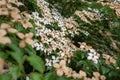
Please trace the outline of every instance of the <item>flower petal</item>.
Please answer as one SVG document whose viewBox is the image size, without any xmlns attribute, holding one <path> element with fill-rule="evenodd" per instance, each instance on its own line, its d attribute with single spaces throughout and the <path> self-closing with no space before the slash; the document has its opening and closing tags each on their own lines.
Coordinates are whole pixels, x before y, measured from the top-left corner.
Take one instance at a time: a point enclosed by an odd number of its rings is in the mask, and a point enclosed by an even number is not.
<svg viewBox="0 0 120 80">
<path fill-rule="evenodd" d="M 61 66 L 65 66 L 66 64 L 65 60 L 61 60 L 60 64 Z"/>
<path fill-rule="evenodd" d="M 58 69 L 59 67 L 60 69 L 60 65 L 56 63 L 54 63 L 53 66 L 54 67 Z"/>
<path fill-rule="evenodd" d="M 24 37 L 31 38 L 33 37 L 33 33 L 29 33 L 24 35 L 26 36 Z"/>
<path fill-rule="evenodd" d="M 17 30 L 13 28 L 9 28 L 8 31 L 8 32 L 13 33 L 17 33 Z"/>
<path fill-rule="evenodd" d="M 31 39 L 27 38 L 26 40 L 25 38 L 25 42 L 30 45 L 31 45 L 35 42 Z"/>
<path fill-rule="evenodd" d="M 25 37 L 23 33 L 17 33 L 17 35 L 20 39 L 24 39 L 24 37 Z"/>
<path fill-rule="evenodd" d="M 19 44 L 20 49 L 21 48 L 24 48 L 25 46 L 25 41 L 23 39 Z"/>
<path fill-rule="evenodd" d="M 0 43 L 3 44 L 11 44 L 11 41 L 9 37 L 0 37 Z"/>
<path fill-rule="evenodd" d="M 0 15 L 9 15 L 9 13 L 7 8 L 0 8 Z"/>
<path fill-rule="evenodd" d="M 56 71 L 58 76 L 62 76 L 63 75 L 63 71 L 61 69 L 57 69 L 57 71 Z"/>
<path fill-rule="evenodd" d="M 5 23 L 2 23 L 1 26 L 2 29 L 6 29 L 10 28 L 10 25 Z"/>
<path fill-rule="evenodd" d="M 0 30 L 0 37 L 2 37 L 6 35 L 7 33 L 5 30 L 1 29 Z"/>
</svg>

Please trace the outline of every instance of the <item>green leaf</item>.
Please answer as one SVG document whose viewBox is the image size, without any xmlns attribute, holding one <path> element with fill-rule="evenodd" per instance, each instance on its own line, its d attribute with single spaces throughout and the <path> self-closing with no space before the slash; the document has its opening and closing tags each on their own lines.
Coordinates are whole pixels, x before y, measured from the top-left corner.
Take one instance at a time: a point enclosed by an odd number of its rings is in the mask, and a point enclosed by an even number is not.
<svg viewBox="0 0 120 80">
<path fill-rule="evenodd" d="M 109 72 L 111 70 L 106 67 L 102 66 L 102 73 L 105 74 Z"/>
<path fill-rule="evenodd" d="M 33 80 L 45 80 L 43 76 L 41 74 L 37 73 L 31 73 L 30 75 L 30 79 Z"/>
<path fill-rule="evenodd" d="M 9 74 L 1 74 L 0 76 L 0 80 L 12 80 L 12 76 Z"/>
<path fill-rule="evenodd" d="M 35 55 L 32 55 L 27 58 L 27 59 L 33 67 L 35 69 L 42 73 L 44 72 L 45 68 L 43 60 L 39 57 Z"/>
<path fill-rule="evenodd" d="M 57 80 L 57 75 L 55 73 L 51 72 L 49 73 L 47 73 L 45 77 L 45 80 Z"/>
<path fill-rule="evenodd" d="M 20 75 L 20 68 L 18 66 L 14 65 L 10 67 L 10 72 L 13 78 L 13 79 L 17 79 Z"/>
<path fill-rule="evenodd" d="M 10 45 L 10 48 L 14 51 L 7 51 L 7 53 L 11 55 L 18 63 L 21 67 L 23 63 L 23 57 L 24 53 L 22 51 L 21 53 L 20 47 L 19 49 L 16 45 L 12 44 L 14 45 Z"/>
</svg>

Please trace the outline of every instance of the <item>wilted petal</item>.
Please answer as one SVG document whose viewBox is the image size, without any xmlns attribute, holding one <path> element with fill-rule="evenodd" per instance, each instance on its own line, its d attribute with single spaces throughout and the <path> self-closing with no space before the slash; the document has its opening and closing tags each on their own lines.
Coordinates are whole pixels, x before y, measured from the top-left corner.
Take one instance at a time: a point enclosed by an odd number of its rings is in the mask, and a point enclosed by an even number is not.
<svg viewBox="0 0 120 80">
<path fill-rule="evenodd" d="M 17 33 L 17 35 L 20 39 L 24 39 L 24 37 L 25 37 L 23 33 Z"/>
<path fill-rule="evenodd" d="M 25 37 L 30 38 L 34 37 L 33 36 L 33 33 L 29 33 L 25 35 Z"/>
<path fill-rule="evenodd" d="M 0 8 L 0 15 L 9 15 L 9 13 L 7 8 Z"/>
<path fill-rule="evenodd" d="M 66 65 L 66 61 L 65 60 L 61 60 L 60 64 L 61 66 L 65 66 Z"/>
<path fill-rule="evenodd" d="M 19 44 L 20 48 L 24 48 L 25 46 L 25 41 L 23 39 Z"/>
<path fill-rule="evenodd" d="M 103 74 L 101 77 L 100 75 L 100 79 L 102 80 L 106 80 L 106 78 Z"/>
<path fill-rule="evenodd" d="M 99 78 L 100 77 L 100 73 L 96 72 L 93 72 L 93 74 L 95 78 Z"/>
<path fill-rule="evenodd" d="M 86 77 L 86 73 L 84 71 L 80 70 L 79 75 L 82 77 Z"/>
<path fill-rule="evenodd" d="M 23 6 L 24 4 L 20 2 L 17 2 L 16 4 L 19 8 L 19 6 Z"/>
<path fill-rule="evenodd" d="M 6 4 L 6 0 L 0 0 L 0 6 L 5 5 Z"/>
<path fill-rule="evenodd" d="M 13 28 L 9 28 L 8 31 L 8 32 L 13 33 L 17 33 L 17 30 Z"/>
<path fill-rule="evenodd" d="M 53 66 L 54 67 L 58 69 L 59 67 L 60 69 L 60 65 L 56 63 L 54 63 Z"/>
<path fill-rule="evenodd" d="M 19 21 L 23 26 L 25 29 L 33 27 L 31 23 L 27 20 L 19 20 Z"/>
<path fill-rule="evenodd" d="M 1 26 L 2 29 L 6 29 L 10 28 L 10 25 L 5 23 L 2 23 Z"/>
<path fill-rule="evenodd" d="M 4 60 L 0 58 L 0 72 L 3 70 L 4 66 Z"/>
<path fill-rule="evenodd" d="M 0 43 L 3 44 L 11 44 L 11 40 L 7 37 L 0 37 Z"/>
<path fill-rule="evenodd" d="M 31 39 L 27 38 L 26 40 L 25 38 L 25 42 L 30 45 L 31 45 L 35 42 Z"/>
<path fill-rule="evenodd" d="M 61 69 L 57 69 L 57 74 L 58 76 L 62 76 L 63 75 L 63 71 Z"/>
<path fill-rule="evenodd" d="M 0 30 L 0 37 L 2 37 L 6 35 L 7 33 L 5 30 L 1 29 Z"/>
<path fill-rule="evenodd" d="M 15 11 L 11 11 L 10 14 L 13 19 L 17 20 L 21 19 L 21 17 L 19 13 Z"/>
</svg>

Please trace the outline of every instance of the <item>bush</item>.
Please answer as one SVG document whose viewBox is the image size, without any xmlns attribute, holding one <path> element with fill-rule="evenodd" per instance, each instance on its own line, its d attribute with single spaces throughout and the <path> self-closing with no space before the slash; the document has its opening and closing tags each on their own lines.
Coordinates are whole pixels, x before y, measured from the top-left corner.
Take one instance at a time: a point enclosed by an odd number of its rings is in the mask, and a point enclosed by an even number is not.
<svg viewBox="0 0 120 80">
<path fill-rule="evenodd" d="M 120 45 L 120 35 L 119 31 L 120 21 L 120 16 L 119 9 L 120 3 L 117 1 L 111 2 L 113 1 L 89 0 L 1 0 L 0 3 L 0 80 L 114 80 L 118 80 L 120 77 L 120 58 L 119 60 L 120 54 L 120 49 L 119 51 Z"/>
</svg>

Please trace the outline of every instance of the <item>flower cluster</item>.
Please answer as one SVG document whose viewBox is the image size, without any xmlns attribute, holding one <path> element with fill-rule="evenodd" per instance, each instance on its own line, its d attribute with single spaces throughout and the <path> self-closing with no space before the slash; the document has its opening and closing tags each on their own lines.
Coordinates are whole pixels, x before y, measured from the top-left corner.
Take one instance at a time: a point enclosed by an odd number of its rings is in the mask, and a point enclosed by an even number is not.
<svg viewBox="0 0 120 80">
<path fill-rule="evenodd" d="M 84 52 L 84 50 L 88 52 L 88 57 L 87 58 L 88 60 L 92 60 L 93 62 L 97 64 L 100 56 L 91 46 L 87 46 L 86 43 L 79 43 L 80 45 L 80 50 L 83 50 Z"/>
<path fill-rule="evenodd" d="M 120 4 L 120 1 L 118 0 L 111 1 L 107 1 L 107 3 L 103 3 L 105 2 L 103 0 L 99 0 L 101 1 L 97 1 L 103 5 L 107 5 L 111 7 L 110 8 L 114 9 L 116 12 L 117 16 L 120 16 L 120 6 L 119 8 Z"/>
<path fill-rule="evenodd" d="M 41 15 L 44 17 L 40 17 L 38 12 L 33 12 L 30 18 L 34 20 L 37 27 L 36 28 L 36 35 L 39 39 L 40 37 L 40 41 L 36 41 L 33 45 L 36 49 L 37 50 L 41 50 L 45 52 L 45 54 L 50 55 L 50 54 L 58 49 L 57 55 L 58 55 L 60 60 L 66 60 L 70 58 L 72 55 L 73 57 L 73 51 L 77 50 L 76 49 L 76 48 L 68 38 L 65 38 L 66 35 L 70 33 L 71 35 L 78 34 L 77 31 L 77 24 L 72 18 L 66 19 L 67 18 L 63 19 L 63 18 L 57 11 L 57 10 L 53 8 L 54 9 L 50 9 L 48 6 L 49 4 L 47 2 L 43 1 L 38 1 L 38 5 L 40 8 L 43 14 Z M 58 28 L 59 26 L 60 30 L 56 30 L 49 28 L 47 28 L 47 26 L 48 24 L 53 26 L 52 23 L 53 25 L 56 21 L 58 24 Z M 51 63 L 54 63 L 55 60 L 51 60 L 46 59 L 46 65 L 51 65 Z M 67 31 L 65 30 L 70 29 Z M 47 44 L 47 48 L 46 46 Z M 52 62 L 50 61 L 54 61 Z"/>
<path fill-rule="evenodd" d="M 87 75 L 84 71 L 80 70 L 79 73 L 78 73 L 70 68 L 66 66 L 66 62 L 63 60 L 61 60 L 59 64 L 57 63 L 56 62 L 53 66 L 56 68 L 56 72 L 58 76 L 62 76 L 63 74 L 67 76 L 68 77 L 73 77 L 74 79 L 78 78 L 86 80 L 104 80 L 107 78 L 103 75 L 99 75 L 101 74 L 98 72 L 93 72 L 93 77 L 91 78 L 87 77 Z"/>
<path fill-rule="evenodd" d="M 0 22 L 0 49 L 1 47 L 0 56 L 4 57 L 4 55 L 8 55 L 4 58 L 10 60 L 9 59 L 9 55 L 11 59 L 12 57 L 10 64 L 9 65 L 9 69 L 10 73 L 15 80 L 21 76 L 25 74 L 25 76 L 26 80 L 28 80 L 36 78 L 36 73 L 41 79 L 41 75 L 38 74 L 41 73 L 46 76 L 46 74 L 43 73 L 46 72 L 48 71 L 44 69 L 46 66 L 48 70 L 52 68 L 53 69 L 49 72 L 56 72 L 56 74 L 60 77 L 64 76 L 68 78 L 80 79 L 85 80 L 106 80 L 106 76 L 102 74 L 106 73 L 103 70 L 105 69 L 101 66 L 112 65 L 116 67 L 116 61 L 115 57 L 111 57 L 110 55 L 104 54 L 101 53 L 101 55 L 92 47 L 87 45 L 85 42 L 76 42 L 71 39 L 74 39 L 76 35 L 80 35 L 80 32 L 84 33 L 87 37 L 91 34 L 90 33 L 81 29 L 79 24 L 81 24 L 76 21 L 76 15 L 88 25 L 89 23 L 92 27 L 90 20 L 92 20 L 93 21 L 98 20 L 100 19 L 99 10 L 97 9 L 93 9 L 89 7 L 88 8 L 87 10 L 81 10 L 83 11 L 77 10 L 75 11 L 74 15 L 68 18 L 62 16 L 56 8 L 44 0 L 35 0 L 37 8 L 39 8 L 40 12 L 40 13 L 35 10 L 34 12 L 30 11 L 25 11 L 21 12 L 18 8 L 20 7 L 18 6 L 25 6 L 25 5 L 17 0 L 0 0 L 0 18 L 3 17 L 10 17 L 9 21 L 7 22 Z M 8 71 L 4 69 L 4 64 L 6 63 L 4 59 L 0 58 L 0 75 Z M 18 69 L 22 67 L 25 69 L 25 67 L 31 65 L 33 69 L 29 72 L 26 75 L 26 70 L 24 70 Z M 111 4 L 111 8 L 118 8 L 117 9 L 115 13 L 119 15 L 118 5 L 115 7 Z M 107 62 L 105 63 L 101 63 L 100 65 L 96 66 L 96 64 L 98 64 L 103 61 Z M 19 71 L 18 74 L 15 72 L 16 76 L 12 71 Z M 71 67 L 72 61 L 72 59 L 75 65 Z M 94 68 L 99 67 L 99 71 L 98 69 L 92 69 L 92 67 Z M 3 47 L 5 51 L 1 51 Z M 79 69 L 74 69 L 73 67 L 77 68 Z M 7 45 L 7 44 L 11 44 L 12 45 Z M 1 54 L 2 53 L 7 53 L 5 54 Z M 116 68 L 119 69 L 119 67 Z M 88 18 L 90 19 L 89 21 Z M 17 40 L 15 41 L 12 40 Z M 21 64 L 26 64 L 24 65 Z M 88 69 L 85 68 L 90 68 Z M 86 71 L 89 70 L 88 72 Z"/>
</svg>

